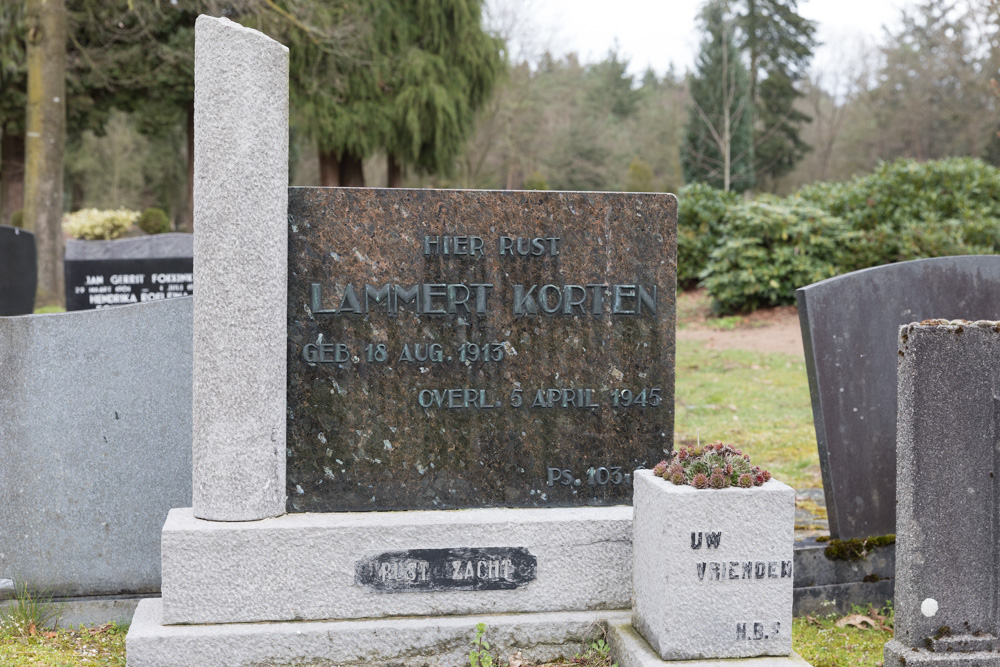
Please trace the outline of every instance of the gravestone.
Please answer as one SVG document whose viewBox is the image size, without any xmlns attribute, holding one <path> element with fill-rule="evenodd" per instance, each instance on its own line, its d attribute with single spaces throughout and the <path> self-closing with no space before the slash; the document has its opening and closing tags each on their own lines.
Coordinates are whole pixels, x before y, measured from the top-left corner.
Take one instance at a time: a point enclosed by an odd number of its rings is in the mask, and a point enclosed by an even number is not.
<svg viewBox="0 0 1000 667">
<path fill-rule="evenodd" d="M 871 268 L 832 278 L 797 290 L 799 313 L 831 536 L 838 539 L 860 538 L 895 533 L 896 501 L 896 330 L 903 324 L 932 317 L 980 319 L 1000 319 L 1000 256 L 959 256 L 911 261 Z"/>
<path fill-rule="evenodd" d="M 19 228 L 0 225 L 0 316 L 20 315 L 33 313 L 37 284 L 37 255 L 34 235 Z"/>
<path fill-rule="evenodd" d="M 655 464 L 672 447 L 676 201 L 672 196 L 633 194 L 292 188 L 289 204 L 288 383 L 288 511 L 425 509 L 485 506 L 530 507 L 627 503 L 631 497 L 633 470 Z"/>
<path fill-rule="evenodd" d="M 672 369 L 637 370 L 637 362 L 672 363 L 676 201 L 672 195 L 437 193 L 294 190 L 287 189 L 287 49 L 253 30 L 203 15 L 196 23 L 195 112 L 195 207 L 199 296 L 194 300 L 193 433 L 193 507 L 172 509 L 162 532 L 162 599 L 141 601 L 126 639 L 129 665 L 321 663 L 455 665 L 468 661 L 467 646 L 479 621 L 490 625 L 493 644 L 537 660 L 573 652 L 598 620 L 626 621 L 631 592 L 631 506 L 624 479 L 628 466 L 671 442 Z M 445 510 L 286 513 L 286 455 L 292 475 L 306 453 L 330 468 L 295 491 L 307 508 L 471 507 L 481 484 L 485 507 Z M 499 255 L 503 236 L 541 239 L 522 248 L 526 256 Z M 593 459 L 597 442 L 610 443 L 617 460 Z M 456 255 L 480 246 L 454 236 L 481 237 L 483 256 Z M 471 490 L 459 487 L 463 465 L 475 481 Z M 516 382 L 524 392 L 520 405 L 512 405 Z M 295 204 L 297 196 L 315 206 L 311 213 Z M 316 239 L 299 247 L 295 234 Z"/>
<path fill-rule="evenodd" d="M 932 665 L 989 667 L 1000 665 L 998 602 L 998 488 L 997 447 L 1000 429 L 1000 322 L 989 321 L 932 320 L 899 328 L 897 487 L 898 492 L 895 611 L 895 635 L 885 648 L 885 667 Z"/>
<path fill-rule="evenodd" d="M 107 241 L 67 240 L 64 267 L 67 311 L 72 311 L 148 302 L 193 295 L 193 234 L 159 234 Z"/>
</svg>

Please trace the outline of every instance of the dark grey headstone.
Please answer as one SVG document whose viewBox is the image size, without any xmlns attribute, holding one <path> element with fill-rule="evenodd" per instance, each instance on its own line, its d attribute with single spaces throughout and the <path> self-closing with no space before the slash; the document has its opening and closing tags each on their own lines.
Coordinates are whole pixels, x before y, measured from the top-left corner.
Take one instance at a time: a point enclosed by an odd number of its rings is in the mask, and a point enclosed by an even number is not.
<svg viewBox="0 0 1000 667">
<path fill-rule="evenodd" d="M 65 264 L 66 306 L 69 311 L 93 309 L 111 306 L 147 302 L 193 295 L 193 234 L 161 234 L 109 241 L 91 241 L 69 240 L 66 245 Z"/>
<path fill-rule="evenodd" d="M 902 327 L 899 332 L 897 481 L 898 493 L 894 640 L 885 645 L 885 666 L 915 665 L 995 667 L 1000 664 L 998 649 L 998 542 L 998 506 L 1000 483 L 997 448 L 1000 422 L 1000 322 L 945 322 L 917 324 Z"/>
<path fill-rule="evenodd" d="M 0 316 L 5 316 L 29 314 L 33 312 L 37 283 L 37 255 L 34 235 L 19 228 L 0 225 Z"/>
<path fill-rule="evenodd" d="M 797 297 L 831 537 L 843 539 L 895 533 L 895 500 L 896 386 L 897 332 L 900 325 L 931 318 L 1000 319 L 1000 256 L 961 256 L 904 262 L 850 273 L 799 289 Z"/>
</svg>

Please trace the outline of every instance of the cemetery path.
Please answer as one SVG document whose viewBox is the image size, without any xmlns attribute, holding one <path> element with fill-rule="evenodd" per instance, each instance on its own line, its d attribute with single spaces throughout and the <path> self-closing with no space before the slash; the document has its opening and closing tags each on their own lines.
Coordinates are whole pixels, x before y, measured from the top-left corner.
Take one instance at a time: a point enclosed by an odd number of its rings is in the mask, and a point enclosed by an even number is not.
<svg viewBox="0 0 1000 667">
<path fill-rule="evenodd" d="M 759 310 L 747 315 L 720 317 L 713 317 L 711 311 L 711 299 L 704 289 L 678 293 L 677 301 L 678 321 L 677 340 L 703 342 L 708 349 L 736 349 L 766 353 L 779 353 L 804 357 L 798 311 L 793 305 Z"/>
</svg>

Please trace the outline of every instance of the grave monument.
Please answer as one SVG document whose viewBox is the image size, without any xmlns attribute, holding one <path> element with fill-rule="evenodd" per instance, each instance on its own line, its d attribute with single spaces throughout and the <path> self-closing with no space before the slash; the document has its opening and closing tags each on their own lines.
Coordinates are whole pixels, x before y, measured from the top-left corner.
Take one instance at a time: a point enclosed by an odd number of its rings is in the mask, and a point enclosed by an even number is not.
<svg viewBox="0 0 1000 667">
<path fill-rule="evenodd" d="M 896 359 L 898 326 L 932 317 L 983 319 L 1000 319 L 1000 256 L 982 255 L 923 259 L 870 268 L 838 276 L 801 288 L 796 291 L 831 537 L 839 539 L 864 538 L 896 532 Z"/>
<path fill-rule="evenodd" d="M 37 254 L 34 234 L 19 228 L 0 225 L 0 316 L 20 315 L 33 313 L 37 286 Z"/>
<path fill-rule="evenodd" d="M 895 601 L 895 637 L 885 645 L 885 666 L 994 667 L 1000 665 L 998 602 L 998 504 L 997 445 L 1000 434 L 1000 374 L 1000 323 L 995 321 L 931 320 L 899 328 L 897 522 L 897 579 Z"/>
<path fill-rule="evenodd" d="M 195 276 L 193 394 L 193 507 L 171 510 L 162 533 L 162 598 L 140 602 L 127 639 L 128 663 L 132 666 L 336 661 L 340 664 L 463 664 L 476 622 L 487 622 L 492 645 L 538 660 L 575 651 L 597 620 L 628 624 L 631 592 L 631 487 L 633 470 L 654 464 L 672 443 L 676 202 L 672 195 L 287 189 L 287 49 L 247 27 L 202 16 L 196 25 L 195 162 Z"/>
<path fill-rule="evenodd" d="M 193 295 L 193 238 L 191 234 L 172 234 L 151 235 L 106 241 L 67 240 L 66 245 L 64 267 L 67 311 L 97 309 L 111 306 L 150 302 Z"/>
</svg>

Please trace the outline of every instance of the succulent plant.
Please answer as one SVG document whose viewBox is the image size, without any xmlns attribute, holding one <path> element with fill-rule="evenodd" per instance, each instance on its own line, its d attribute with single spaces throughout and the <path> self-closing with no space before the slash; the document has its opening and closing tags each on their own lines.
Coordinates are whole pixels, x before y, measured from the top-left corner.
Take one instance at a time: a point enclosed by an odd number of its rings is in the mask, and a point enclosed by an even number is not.
<svg viewBox="0 0 1000 667">
<path fill-rule="evenodd" d="M 706 445 L 684 446 L 656 465 L 653 469 L 655 475 L 677 485 L 689 485 L 701 489 L 708 488 L 721 489 L 733 486 L 748 488 L 764 484 L 771 476 L 768 471 L 752 464 L 749 456 L 733 446 L 719 442 Z"/>
</svg>

